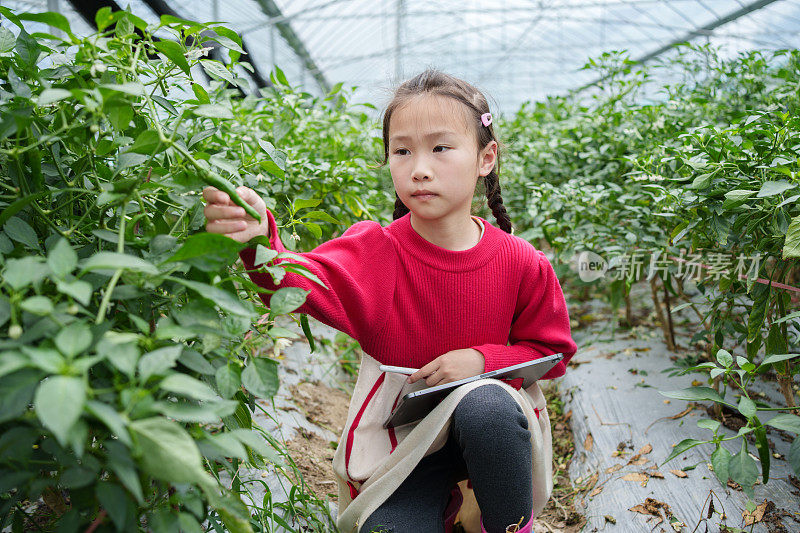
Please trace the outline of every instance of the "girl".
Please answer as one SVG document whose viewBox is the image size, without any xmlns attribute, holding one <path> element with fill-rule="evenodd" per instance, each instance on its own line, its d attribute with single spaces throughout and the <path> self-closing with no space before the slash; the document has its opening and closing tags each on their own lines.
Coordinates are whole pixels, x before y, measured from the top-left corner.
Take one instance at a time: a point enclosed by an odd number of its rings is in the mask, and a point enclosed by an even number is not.
<svg viewBox="0 0 800 533">
<path fill-rule="evenodd" d="M 311 292 L 299 310 L 355 338 L 364 350 L 347 420 L 333 463 L 339 489 L 337 525 L 341 531 L 449 532 L 464 498 L 457 483 L 467 479 L 479 506 L 481 532 L 532 531 L 533 518 L 543 509 L 552 491 L 552 444 L 546 403 L 538 383 L 520 391 L 521 380 L 482 379 L 456 388 L 419 422 L 385 430 L 383 424 L 401 397 L 408 392 L 557 353 L 565 357 L 541 379 L 561 377 L 577 347 L 572 339 L 566 303 L 559 282 L 545 254 L 514 234 L 501 197 L 498 175 L 498 148 L 486 98 L 469 83 L 431 68 L 398 86 L 383 116 L 384 165 L 388 161 L 396 194 L 393 222 L 385 227 L 374 221 L 359 221 L 341 235 L 302 255 L 308 262 L 304 264 L 326 284 L 326 289 L 298 274 L 288 273 L 277 286 L 269 274 L 255 271 L 255 250 L 247 247 L 239 253 L 253 282 L 270 290 L 293 285 Z M 243 243 L 265 233 L 275 250 L 284 251 L 273 215 L 254 191 L 242 186 L 236 192 L 263 216 L 260 224 L 217 188 L 205 188 L 207 231 L 225 234 Z M 469 213 L 478 179 L 483 177 L 487 200 L 499 227 Z M 410 376 L 379 371 L 380 364 L 420 368 Z M 260 293 L 267 306 L 271 295 Z"/>
</svg>

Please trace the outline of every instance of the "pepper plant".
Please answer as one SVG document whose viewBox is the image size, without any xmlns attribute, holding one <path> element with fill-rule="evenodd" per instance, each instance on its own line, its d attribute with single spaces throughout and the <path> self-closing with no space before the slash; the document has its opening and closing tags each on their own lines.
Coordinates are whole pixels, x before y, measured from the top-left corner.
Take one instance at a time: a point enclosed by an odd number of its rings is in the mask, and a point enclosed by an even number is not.
<svg viewBox="0 0 800 533">
<path fill-rule="evenodd" d="M 348 175 L 363 163 L 350 161 L 347 152 L 365 139 L 349 136 L 365 115 L 347 103 L 347 91 L 339 87 L 319 100 L 292 88 L 279 68 L 273 69 L 270 88 L 242 99 L 232 86 L 250 87 L 235 69 L 242 51 L 239 36 L 224 26 L 186 21 L 167 16 L 151 27 L 130 12 L 101 9 L 96 16 L 98 32 L 79 38 L 59 13 L 16 14 L 1 6 L 0 13 L 15 29 L 0 28 L 0 392 L 0 527 L 29 528 L 24 501 L 43 500 L 60 530 L 201 531 L 201 524 L 238 532 L 263 528 L 230 484 L 240 465 L 263 467 L 282 460 L 252 422 L 257 398 L 270 398 L 278 390 L 277 361 L 261 354 L 266 345 L 291 333 L 275 324 L 275 318 L 293 311 L 305 301 L 306 291 L 285 287 L 272 294 L 270 309 L 262 307 L 256 287 L 236 262 L 243 243 L 205 231 L 201 188 L 210 184 L 233 194 L 236 185 L 251 186 L 264 196 L 280 221 L 292 214 L 281 235 L 306 227 L 306 242 L 318 239 L 367 209 L 354 196 L 359 185 L 375 191 L 374 183 Z M 247 243 L 257 249 L 257 262 L 278 280 L 289 270 L 323 283 L 300 263 L 270 263 L 294 253 L 275 254 L 264 236 Z M 27 32 L 25 21 L 41 22 L 62 30 L 63 36 Z M 210 46 L 228 49 L 228 64 L 206 58 Z M 268 316 L 255 327 L 261 335 L 247 335 L 259 314 Z M 319 138 L 320 157 L 308 145 Z M 337 153 L 335 165 L 322 159 Z M 200 71 L 210 82 L 194 79 Z M 312 344 L 307 322 L 301 323 Z"/>
</svg>

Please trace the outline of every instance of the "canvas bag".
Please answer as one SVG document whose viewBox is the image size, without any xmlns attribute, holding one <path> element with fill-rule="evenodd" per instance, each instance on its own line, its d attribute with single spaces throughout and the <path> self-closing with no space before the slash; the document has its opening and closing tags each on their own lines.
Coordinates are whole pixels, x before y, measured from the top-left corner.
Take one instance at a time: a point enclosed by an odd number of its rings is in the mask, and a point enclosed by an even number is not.
<svg viewBox="0 0 800 533">
<path fill-rule="evenodd" d="M 333 464 L 339 491 L 337 526 L 342 531 L 354 531 L 402 482 L 422 458 L 442 448 L 449 437 L 449 427 L 453 410 L 463 396 L 476 387 L 494 383 L 504 387 L 520 405 L 528 420 L 532 446 L 534 517 L 540 513 L 552 493 L 552 444 L 549 418 L 543 393 L 537 382 L 526 389 L 517 390 L 506 382 L 495 379 L 480 379 L 456 388 L 430 413 L 420 421 L 395 428 L 384 429 L 383 424 L 404 394 L 427 387 L 423 379 L 409 385 L 405 375 L 379 371 L 380 362 L 364 352 L 348 413 L 348 417 L 335 453 Z"/>
</svg>

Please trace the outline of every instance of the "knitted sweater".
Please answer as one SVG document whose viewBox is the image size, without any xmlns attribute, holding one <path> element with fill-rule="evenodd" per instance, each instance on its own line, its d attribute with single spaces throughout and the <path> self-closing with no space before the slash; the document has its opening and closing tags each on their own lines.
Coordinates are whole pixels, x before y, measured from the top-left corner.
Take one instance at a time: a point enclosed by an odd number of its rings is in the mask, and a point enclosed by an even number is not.
<svg viewBox="0 0 800 533">
<path fill-rule="evenodd" d="M 473 347 L 485 356 L 484 372 L 562 352 L 565 358 L 540 379 L 560 377 L 578 348 L 571 337 L 567 307 L 560 285 L 546 256 L 525 240 L 509 234 L 476 216 L 484 228 L 479 243 L 466 251 L 451 251 L 424 240 L 411 226 L 409 213 L 384 227 L 373 221 L 360 221 L 340 235 L 301 255 L 307 262 L 291 258 L 276 259 L 304 265 L 329 288 L 289 271 L 277 286 L 268 273 L 250 272 L 251 281 L 269 290 L 292 285 L 310 291 L 304 304 L 295 311 L 307 314 L 356 339 L 364 352 L 344 431 L 333 462 L 339 485 L 339 529 L 350 532 L 393 492 L 420 459 L 442 447 L 453 408 L 469 389 L 491 382 L 502 384 L 508 391 L 526 393 L 514 396 L 528 417 L 533 449 L 535 512 L 540 512 L 552 489 L 550 429 L 545 400 L 537 384 L 520 391 L 521 380 L 481 380 L 455 390 L 422 422 L 384 430 L 382 424 L 404 393 L 426 387 L 424 379 L 408 385 L 404 376 L 379 372 L 379 363 L 418 368 L 450 350 Z M 288 251 L 280 241 L 273 213 L 267 211 L 271 247 L 279 252 Z M 254 269 L 255 250 L 247 247 L 239 253 L 247 270 Z M 268 307 L 271 294 L 259 293 Z"/>
<path fill-rule="evenodd" d="M 304 265 L 328 286 L 328 290 L 299 274 L 287 272 L 280 285 L 276 285 L 268 273 L 249 273 L 253 282 L 270 290 L 289 285 L 311 291 L 297 312 L 307 314 L 356 339 L 364 350 L 383 364 L 420 368 L 442 354 L 455 349 L 474 348 L 484 355 L 486 372 L 560 352 L 566 355 L 542 379 L 564 376 L 567 364 L 578 348 L 571 337 L 567 306 L 558 280 L 547 257 L 527 241 L 509 234 L 479 218 L 486 228 L 479 244 L 467 250 L 451 251 L 431 243 L 418 234 L 411 225 L 409 213 L 385 227 L 374 221 L 362 221 L 354 224 L 342 234 L 301 255 L 308 263 L 293 259 L 281 259 Z M 271 245 L 278 252 L 288 251 L 280 241 L 273 213 L 267 211 Z M 252 270 L 256 250 L 247 247 L 239 253 L 246 268 Z M 268 307 L 271 294 L 259 293 Z"/>
</svg>

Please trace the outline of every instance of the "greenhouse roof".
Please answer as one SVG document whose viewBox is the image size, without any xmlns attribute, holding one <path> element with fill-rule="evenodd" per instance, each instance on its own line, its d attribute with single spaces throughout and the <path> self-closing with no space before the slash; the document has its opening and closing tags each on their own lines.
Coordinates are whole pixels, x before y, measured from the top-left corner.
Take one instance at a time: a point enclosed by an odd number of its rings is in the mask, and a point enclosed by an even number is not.
<svg viewBox="0 0 800 533">
<path fill-rule="evenodd" d="M 149 22 L 158 22 L 160 14 L 169 13 L 191 20 L 223 21 L 243 37 L 246 49 L 264 80 L 275 63 L 285 72 L 290 82 L 318 95 L 338 82 L 358 86 L 353 99 L 383 107 L 396 83 L 432 66 L 463 78 L 485 91 L 495 111 L 512 112 L 524 102 L 564 93 L 596 81 L 597 74 L 580 68 L 590 59 L 610 50 L 627 50 L 631 59 L 649 61 L 662 56 L 675 42 L 710 42 L 731 55 L 750 49 L 796 48 L 800 43 L 800 0 L 570 0 L 310 0 L 133 0 L 117 3 Z M 56 10 L 66 15 L 76 33 L 90 33 L 93 27 L 79 12 L 81 6 L 91 5 L 94 10 L 109 2 L 66 0 L 4 0 L 3 4 L 16 12 Z"/>
</svg>

